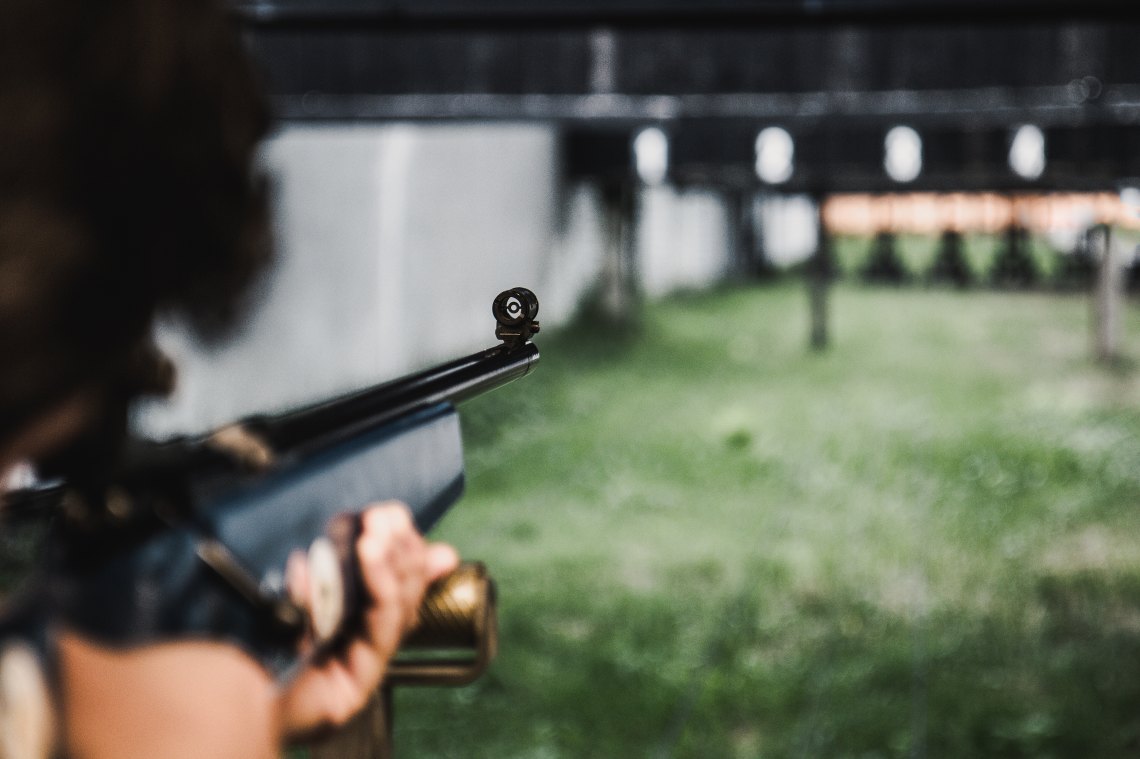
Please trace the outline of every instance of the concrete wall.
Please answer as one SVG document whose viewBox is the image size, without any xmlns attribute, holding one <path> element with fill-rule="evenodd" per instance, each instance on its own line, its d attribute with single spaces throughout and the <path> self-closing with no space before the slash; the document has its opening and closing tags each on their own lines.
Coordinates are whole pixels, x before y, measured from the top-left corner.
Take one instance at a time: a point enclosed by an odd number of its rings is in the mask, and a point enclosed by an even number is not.
<svg viewBox="0 0 1140 759">
<path fill-rule="evenodd" d="M 641 194 L 637 244 L 637 259 L 642 288 L 647 296 L 658 297 L 680 289 L 698 288 L 719 280 L 729 272 L 732 248 L 735 239 L 724 196 L 710 190 L 692 190 L 680 191 L 668 185 L 644 189 Z"/>
<path fill-rule="evenodd" d="M 502 289 L 518 285 L 532 287 L 541 299 L 541 321 L 551 327 L 565 322 L 598 279 L 605 248 L 600 192 L 588 184 L 566 186 L 559 173 L 557 133 L 541 125 L 390 126 L 308 126 L 285 129 L 267 143 L 263 160 L 275 187 L 277 262 L 258 287 L 248 319 L 234 338 L 222 346 L 205 346 L 174 322 L 161 325 L 158 339 L 180 366 L 179 388 L 168 402 L 144 405 L 137 416 L 139 429 L 156 437 L 207 429 L 248 413 L 279 410 L 388 379 L 414 369 L 494 345 L 491 299 Z M 637 253 L 644 291 L 654 296 L 715 281 L 727 267 L 729 239 L 722 202 L 714 194 L 657 188 L 643 190 Z"/>
<path fill-rule="evenodd" d="M 763 248 L 769 260 L 778 266 L 786 266 L 804 261 L 814 253 L 818 245 L 818 211 L 815 203 L 810 197 L 803 195 L 767 195 L 758 199 L 756 223 Z"/>
</svg>

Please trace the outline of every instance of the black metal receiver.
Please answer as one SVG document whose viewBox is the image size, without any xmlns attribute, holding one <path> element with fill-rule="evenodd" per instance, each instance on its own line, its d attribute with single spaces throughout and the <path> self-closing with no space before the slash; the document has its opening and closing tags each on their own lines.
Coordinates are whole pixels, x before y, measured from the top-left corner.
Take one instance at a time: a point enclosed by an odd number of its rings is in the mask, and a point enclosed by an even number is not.
<svg viewBox="0 0 1140 759">
<path fill-rule="evenodd" d="M 55 513 L 45 563 L 0 618 L 0 648 L 18 639 L 50 658 L 51 629 L 64 626 L 110 646 L 122 647 L 160 640 L 199 636 L 231 641 L 249 651 L 270 670 L 283 676 L 301 662 L 301 650 L 329 651 L 352 629 L 362 605 L 353 549 L 360 509 L 374 502 L 395 499 L 408 504 L 418 528 L 426 533 L 461 495 L 464 484 L 462 446 L 456 404 L 528 374 L 540 357 L 530 338 L 538 331 L 538 301 L 530 290 L 516 288 L 501 293 L 492 303 L 501 345 L 386 383 L 280 415 L 250 417 L 207 436 L 158 444 L 131 444 L 115 476 L 98 484 L 65 482 L 50 489 L 9 494 L 4 512 L 50 508 Z M 422 616 L 454 631 L 454 646 L 467 646 L 475 627 L 484 639 L 468 663 L 441 660 L 444 682 L 472 680 L 494 652 L 493 590 L 481 565 L 468 565 L 429 595 Z M 299 600 L 288 582 L 290 562 L 307 561 L 309 597 Z M 448 633 L 420 629 L 411 641 L 447 641 Z M 420 680 L 415 666 L 394 669 Z"/>
</svg>

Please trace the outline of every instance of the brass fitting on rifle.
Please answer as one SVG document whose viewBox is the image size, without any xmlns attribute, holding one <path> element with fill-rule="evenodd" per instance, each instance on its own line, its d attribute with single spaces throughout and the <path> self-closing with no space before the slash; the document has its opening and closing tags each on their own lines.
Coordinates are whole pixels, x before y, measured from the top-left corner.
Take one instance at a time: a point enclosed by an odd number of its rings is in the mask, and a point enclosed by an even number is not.
<svg viewBox="0 0 1140 759">
<path fill-rule="evenodd" d="M 390 665 L 387 680 L 389 685 L 424 685 L 453 686 L 466 685 L 478 678 L 487 668 L 497 652 L 497 619 L 495 586 L 482 562 L 465 562 L 454 572 L 431 586 L 420 608 L 420 622 L 406 637 L 397 656 Z"/>
</svg>

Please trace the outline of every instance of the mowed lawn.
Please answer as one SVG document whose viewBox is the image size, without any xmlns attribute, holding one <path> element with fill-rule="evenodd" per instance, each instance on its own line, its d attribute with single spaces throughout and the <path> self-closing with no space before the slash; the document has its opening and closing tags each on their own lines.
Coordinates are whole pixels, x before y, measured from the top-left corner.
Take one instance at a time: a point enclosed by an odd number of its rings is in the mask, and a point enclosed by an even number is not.
<svg viewBox="0 0 1140 759">
<path fill-rule="evenodd" d="M 819 355 L 806 351 L 807 305 L 801 285 L 790 283 L 682 297 L 647 306 L 637 335 L 609 337 L 600 326 L 541 336 L 542 364 L 533 376 L 465 406 L 469 492 L 436 533 L 492 568 L 501 594 L 501 654 L 489 674 L 468 688 L 403 690 L 397 698 L 396 747 L 401 757 L 1128 757 L 1140 756 L 1140 375 L 1127 364 L 1105 369 L 1089 361 L 1088 302 L 1081 296 L 836 288 L 832 301 L 833 348 Z M 1130 311 L 1125 335 L 1140 358 L 1140 314 Z"/>
</svg>

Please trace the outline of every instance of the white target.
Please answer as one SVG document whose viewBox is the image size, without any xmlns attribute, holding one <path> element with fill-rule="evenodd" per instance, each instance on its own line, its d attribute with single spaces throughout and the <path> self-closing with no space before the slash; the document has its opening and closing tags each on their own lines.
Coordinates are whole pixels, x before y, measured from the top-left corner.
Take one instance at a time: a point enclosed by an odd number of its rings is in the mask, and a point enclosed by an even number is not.
<svg viewBox="0 0 1140 759">
<path fill-rule="evenodd" d="M 761 131 L 757 137 L 755 145 L 756 160 L 755 171 L 759 179 L 768 184 L 781 184 L 790 179 L 794 172 L 794 141 L 787 131 L 779 127 L 768 127 Z"/>
<path fill-rule="evenodd" d="M 884 168 L 889 177 L 897 182 L 906 183 L 915 180 L 921 172 L 923 161 L 921 136 L 913 129 L 905 126 L 896 126 L 889 131 L 884 142 Z"/>
</svg>

